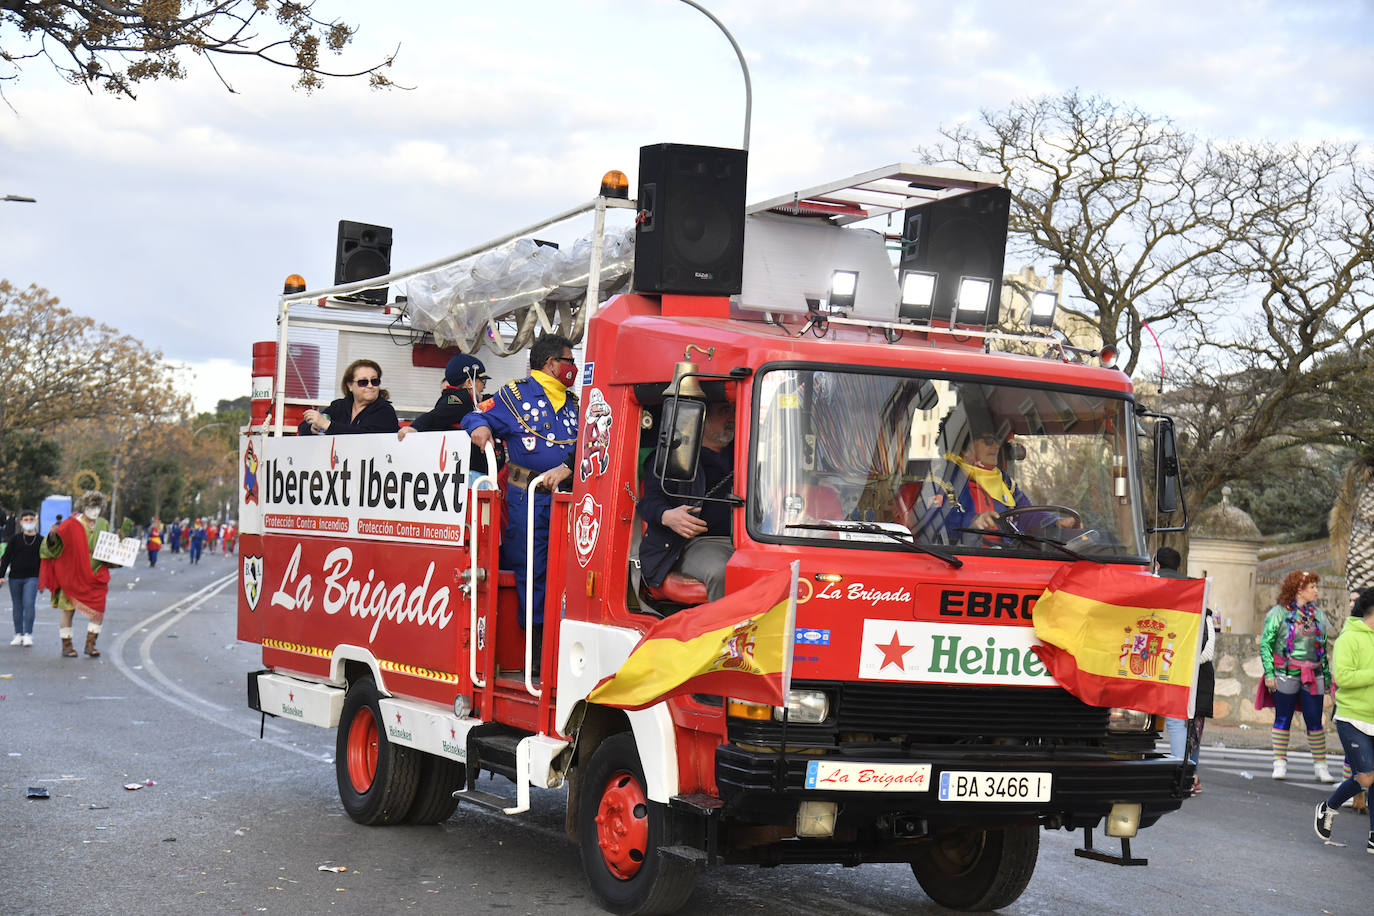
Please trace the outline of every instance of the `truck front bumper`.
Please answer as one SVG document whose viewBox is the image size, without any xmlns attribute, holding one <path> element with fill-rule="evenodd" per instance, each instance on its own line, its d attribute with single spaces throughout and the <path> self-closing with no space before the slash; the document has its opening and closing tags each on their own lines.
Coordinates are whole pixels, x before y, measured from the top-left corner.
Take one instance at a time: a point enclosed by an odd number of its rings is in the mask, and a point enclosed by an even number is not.
<svg viewBox="0 0 1374 916">
<path fill-rule="evenodd" d="M 825 755 L 824 760 L 880 764 L 905 763 L 929 764 L 931 768 L 925 790 L 828 791 L 806 787 L 808 763 L 819 759 L 815 754 L 788 753 L 781 761 L 776 751 L 747 749 L 726 743 L 716 752 L 716 782 L 728 818 L 742 822 L 786 824 L 794 817 L 800 800 L 836 801 L 842 819 L 853 822 L 893 816 L 916 817 L 947 826 L 1009 823 L 1033 819 L 1048 825 L 1070 828 L 1097 825 L 1116 803 L 1141 804 L 1140 827 L 1150 826 L 1163 814 L 1179 809 L 1187 793 L 1192 767 L 1172 758 L 1144 754 L 1123 760 L 1092 748 L 1022 748 L 988 745 L 947 745 L 917 748 L 902 756 Z M 942 774 L 973 772 L 1050 774 L 1053 786 L 1048 801 L 949 801 L 938 797 Z"/>
</svg>

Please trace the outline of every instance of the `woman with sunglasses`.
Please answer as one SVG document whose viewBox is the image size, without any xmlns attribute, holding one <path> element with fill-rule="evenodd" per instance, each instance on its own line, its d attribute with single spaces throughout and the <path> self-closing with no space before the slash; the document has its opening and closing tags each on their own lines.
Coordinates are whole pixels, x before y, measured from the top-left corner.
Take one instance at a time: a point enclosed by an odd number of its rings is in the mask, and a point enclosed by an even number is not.
<svg viewBox="0 0 1374 916">
<path fill-rule="evenodd" d="M 298 432 L 302 435 L 318 434 L 395 433 L 399 430 L 399 422 L 386 390 L 381 388 L 381 367 L 370 359 L 358 359 L 349 364 L 343 375 L 342 389 L 344 397 L 335 400 L 323 411 L 313 408 L 305 411 Z"/>
</svg>

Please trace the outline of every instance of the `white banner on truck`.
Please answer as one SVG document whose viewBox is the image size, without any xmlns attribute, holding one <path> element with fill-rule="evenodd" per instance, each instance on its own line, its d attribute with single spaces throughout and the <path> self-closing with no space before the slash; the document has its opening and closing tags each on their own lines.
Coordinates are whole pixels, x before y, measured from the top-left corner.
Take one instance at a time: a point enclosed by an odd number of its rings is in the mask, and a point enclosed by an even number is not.
<svg viewBox="0 0 1374 916">
<path fill-rule="evenodd" d="M 240 498 L 243 531 L 248 532 L 260 507 L 262 533 L 369 539 L 455 545 L 463 543 L 470 441 L 465 431 L 410 433 L 404 441 L 386 434 L 281 437 L 251 437 L 245 447 Z"/>
</svg>

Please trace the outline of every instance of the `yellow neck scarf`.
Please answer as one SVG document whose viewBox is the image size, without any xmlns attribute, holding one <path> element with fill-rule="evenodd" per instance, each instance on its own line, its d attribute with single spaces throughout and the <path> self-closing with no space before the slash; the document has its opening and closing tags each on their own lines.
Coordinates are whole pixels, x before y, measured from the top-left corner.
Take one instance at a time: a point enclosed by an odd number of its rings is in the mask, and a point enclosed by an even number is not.
<svg viewBox="0 0 1374 916">
<path fill-rule="evenodd" d="M 567 387 L 557 379 L 539 370 L 532 370 L 531 377 L 541 385 L 549 399 L 552 406 L 555 411 L 561 410 L 566 400 Z"/>
<path fill-rule="evenodd" d="M 979 467 L 952 453 L 946 453 L 946 460 L 950 460 L 963 470 L 973 482 L 977 483 L 992 499 L 1003 506 L 1010 507 L 1015 504 L 1015 497 L 1000 469 Z"/>
</svg>

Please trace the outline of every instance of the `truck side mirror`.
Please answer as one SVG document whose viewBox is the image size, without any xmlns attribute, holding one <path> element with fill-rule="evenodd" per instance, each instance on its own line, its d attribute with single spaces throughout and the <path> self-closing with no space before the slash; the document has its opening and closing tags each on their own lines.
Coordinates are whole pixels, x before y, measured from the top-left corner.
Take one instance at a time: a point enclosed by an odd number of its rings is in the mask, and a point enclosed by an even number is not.
<svg viewBox="0 0 1374 916">
<path fill-rule="evenodd" d="M 654 472 L 656 477 L 677 482 L 690 482 L 696 477 L 706 412 L 706 402 L 694 398 L 673 396 L 664 400 L 663 423 L 655 453 Z"/>
<path fill-rule="evenodd" d="M 1173 424 L 1168 418 L 1161 418 L 1157 423 L 1155 430 L 1155 486 L 1157 510 L 1161 513 L 1171 513 L 1177 511 L 1179 504 L 1179 468 Z"/>
</svg>

